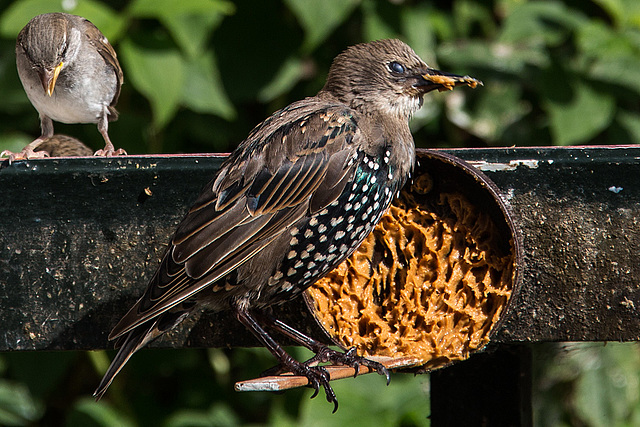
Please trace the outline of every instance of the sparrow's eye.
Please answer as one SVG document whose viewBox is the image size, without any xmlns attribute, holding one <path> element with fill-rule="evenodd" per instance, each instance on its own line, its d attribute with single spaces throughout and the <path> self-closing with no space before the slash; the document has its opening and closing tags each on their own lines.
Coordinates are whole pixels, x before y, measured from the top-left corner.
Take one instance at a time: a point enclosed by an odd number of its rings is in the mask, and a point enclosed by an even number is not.
<svg viewBox="0 0 640 427">
<path fill-rule="evenodd" d="M 401 74 L 405 73 L 405 67 L 401 64 L 395 61 L 388 63 L 388 67 L 390 71 L 394 73 Z"/>
</svg>

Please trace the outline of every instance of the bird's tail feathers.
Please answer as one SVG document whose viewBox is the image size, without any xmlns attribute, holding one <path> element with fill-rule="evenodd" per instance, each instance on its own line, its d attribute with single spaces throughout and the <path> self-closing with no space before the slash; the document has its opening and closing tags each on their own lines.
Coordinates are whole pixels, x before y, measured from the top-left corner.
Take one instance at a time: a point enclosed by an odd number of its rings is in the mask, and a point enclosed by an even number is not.
<svg viewBox="0 0 640 427">
<path fill-rule="evenodd" d="M 158 335 L 153 333 L 156 321 L 152 321 L 137 328 L 129 332 L 124 338 L 117 354 L 110 365 L 93 395 L 97 401 L 101 398 L 116 376 L 135 352 L 153 339 Z"/>
<path fill-rule="evenodd" d="M 141 348 L 175 326 L 190 314 L 195 306 L 194 302 L 188 301 L 183 303 L 178 307 L 146 322 L 131 330 L 116 341 L 116 346 L 119 350 L 109 367 L 93 395 L 97 401 L 101 398 L 116 376 L 122 369 L 133 354 Z"/>
</svg>

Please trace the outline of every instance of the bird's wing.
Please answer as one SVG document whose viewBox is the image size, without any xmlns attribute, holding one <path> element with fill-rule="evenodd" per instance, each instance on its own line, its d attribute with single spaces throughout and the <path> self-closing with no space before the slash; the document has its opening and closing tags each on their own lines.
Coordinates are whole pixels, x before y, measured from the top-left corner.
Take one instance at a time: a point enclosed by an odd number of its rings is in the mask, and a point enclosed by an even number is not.
<svg viewBox="0 0 640 427">
<path fill-rule="evenodd" d="M 275 114 L 257 127 L 224 164 L 214 180 L 208 184 L 179 226 L 160 267 L 151 281 L 145 293 L 110 333 L 113 340 L 144 322 L 165 312 L 213 283 L 212 291 L 223 292 L 229 284 L 223 282 L 215 283 L 247 261 L 304 216 L 319 211 L 337 199 L 356 167 L 355 158 L 357 141 L 362 137 L 352 110 L 339 105 L 321 107 L 317 101 L 308 98 L 305 103 L 297 103 Z"/>
<path fill-rule="evenodd" d="M 95 47 L 98 52 L 104 59 L 107 64 L 112 67 L 115 73 L 117 82 L 114 96 L 109 107 L 115 107 L 119 98 L 121 88 L 123 81 L 123 72 L 118 60 L 116 52 L 107 39 L 93 23 L 85 19 L 85 24 L 87 28 L 85 34 L 90 44 Z M 114 108 L 112 108 L 111 115 L 118 115 Z"/>
</svg>

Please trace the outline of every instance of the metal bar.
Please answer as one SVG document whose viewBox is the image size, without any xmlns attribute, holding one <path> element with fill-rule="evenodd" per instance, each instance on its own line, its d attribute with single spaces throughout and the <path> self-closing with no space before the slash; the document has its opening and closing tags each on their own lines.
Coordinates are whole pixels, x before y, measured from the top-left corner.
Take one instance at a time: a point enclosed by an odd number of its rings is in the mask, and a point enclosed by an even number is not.
<svg viewBox="0 0 640 427">
<path fill-rule="evenodd" d="M 0 306 L 4 324 L 0 331 L 0 350 L 93 349 L 110 348 L 106 338 L 109 330 L 141 293 L 156 268 L 173 230 L 201 189 L 212 177 L 225 157 L 213 155 L 98 158 L 51 159 L 0 163 L 0 185 L 3 193 L 0 208 Z M 473 149 L 445 150 L 472 163 L 492 178 L 511 207 L 523 233 L 525 253 L 524 284 L 512 311 L 495 338 L 497 342 L 547 341 L 640 340 L 640 267 L 637 261 L 640 238 L 637 221 L 640 216 L 640 147 L 618 147 Z M 254 339 L 229 315 L 221 313 L 194 319 L 152 344 L 161 347 L 182 347 L 255 345 Z M 316 337 L 318 330 L 296 302 L 283 310 L 286 321 Z"/>
</svg>

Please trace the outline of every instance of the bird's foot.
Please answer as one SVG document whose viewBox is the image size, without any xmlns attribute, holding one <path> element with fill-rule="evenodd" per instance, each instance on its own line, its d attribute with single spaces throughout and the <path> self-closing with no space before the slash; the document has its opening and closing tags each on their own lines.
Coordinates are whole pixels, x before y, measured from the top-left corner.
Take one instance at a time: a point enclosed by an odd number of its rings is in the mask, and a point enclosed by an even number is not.
<svg viewBox="0 0 640 427">
<path fill-rule="evenodd" d="M 127 155 L 127 153 L 124 149 L 120 148 L 121 149 L 116 150 L 112 147 L 110 148 L 106 147 L 103 149 L 101 149 L 95 152 L 94 155 L 95 156 L 109 157 L 114 156 L 123 155 Z"/>
<path fill-rule="evenodd" d="M 338 408 L 338 403 L 336 395 L 330 384 L 330 376 L 327 370 L 321 366 L 310 366 L 306 363 L 301 363 L 292 359 L 284 366 L 282 366 L 284 371 L 288 371 L 297 376 L 303 376 L 307 378 L 309 382 L 308 387 L 314 388 L 314 392 L 311 397 L 312 399 L 318 395 L 321 385 L 324 389 L 327 401 L 334 404 L 334 408 L 332 412 L 335 413 Z"/>
<path fill-rule="evenodd" d="M 335 413 L 338 407 L 338 403 L 335 393 L 329 383 L 330 376 L 327 370 L 321 366 L 313 366 L 309 361 L 302 363 L 292 359 L 281 362 L 282 363 L 261 373 L 262 376 L 268 376 L 279 375 L 286 372 L 294 375 L 306 377 L 309 382 L 308 387 L 314 388 L 314 392 L 310 398 L 316 397 L 319 392 L 320 385 L 324 388 L 327 401 L 334 404 L 334 408 L 333 412 Z"/>
<path fill-rule="evenodd" d="M 288 371 L 295 375 L 304 376 L 309 380 L 309 387 L 313 387 L 315 391 L 311 398 L 315 397 L 318 393 L 321 385 L 324 387 L 328 402 L 334 402 L 334 412 L 337 410 L 338 404 L 335 393 L 329 384 L 330 378 L 328 371 L 324 367 L 317 364 L 327 362 L 333 365 L 351 366 L 355 371 L 354 378 L 358 375 L 360 366 L 364 366 L 377 373 L 386 377 L 387 386 L 390 382 L 390 375 L 388 370 L 383 364 L 358 355 L 354 346 L 345 352 L 334 350 L 326 346 L 322 346 L 317 351 L 315 356 L 302 363 L 293 360 L 289 361 L 283 361 L 278 365 L 271 368 L 263 372 L 261 376 L 267 376 L 278 375 Z"/>
<path fill-rule="evenodd" d="M 0 157 L 8 156 L 9 164 L 17 160 L 27 160 L 32 159 L 49 157 L 49 153 L 45 151 L 40 151 L 34 152 L 30 147 L 25 147 L 21 152 L 15 153 L 8 150 L 5 150 L 0 153 Z"/>
<path fill-rule="evenodd" d="M 324 389 L 327 401 L 334 404 L 333 412 L 337 412 L 338 402 L 335 393 L 329 383 L 331 378 L 329 373 L 323 366 L 315 366 L 307 362 L 301 363 L 293 358 L 271 337 L 266 332 L 256 320 L 249 310 L 248 310 L 240 304 L 235 305 L 235 312 L 237 319 L 249 329 L 271 352 L 279 360 L 279 365 L 276 367 L 267 371 L 268 375 L 278 374 L 286 371 L 291 373 L 296 376 L 306 377 L 308 381 L 308 386 L 315 390 L 311 398 L 318 395 L 321 385 Z M 315 350 L 324 346 L 272 317 L 256 312 L 262 321 L 271 327 L 281 332 L 295 340 L 303 342 L 306 347 Z"/>
<path fill-rule="evenodd" d="M 387 385 L 390 383 L 390 375 L 388 369 L 382 364 L 364 357 L 357 355 L 355 346 L 345 352 L 334 350 L 326 346 L 323 346 L 316 351 L 316 355 L 304 363 L 306 365 L 328 362 L 334 365 L 338 365 L 349 366 L 355 369 L 354 378 L 358 375 L 360 366 L 364 366 L 377 373 L 386 377 Z"/>
</svg>

